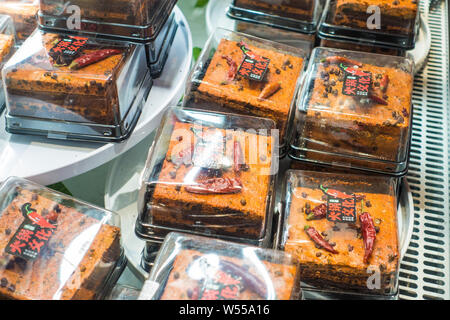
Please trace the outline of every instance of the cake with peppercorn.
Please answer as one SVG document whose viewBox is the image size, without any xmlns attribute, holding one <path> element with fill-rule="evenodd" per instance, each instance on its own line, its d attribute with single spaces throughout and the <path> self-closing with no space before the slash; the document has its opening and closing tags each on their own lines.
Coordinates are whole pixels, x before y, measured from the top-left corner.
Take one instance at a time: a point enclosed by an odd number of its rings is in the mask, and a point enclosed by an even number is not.
<svg viewBox="0 0 450 320">
<path fill-rule="evenodd" d="M 335 24 L 343 26 L 369 30 L 367 26 L 369 17 L 373 15 L 374 11 L 367 10 L 371 7 L 375 7 L 379 8 L 380 16 L 380 25 L 377 31 L 387 32 L 392 33 L 409 34 L 413 33 L 416 25 L 416 20 L 418 16 L 418 0 L 412 0 L 332 0 L 330 3 L 330 10 Z"/>
<path fill-rule="evenodd" d="M 5 58 L 10 54 L 12 49 L 14 45 L 14 35 L 0 34 L 0 65 L 3 65 L 4 61 Z"/>
<path fill-rule="evenodd" d="M 400 163 L 406 162 L 408 152 L 411 129 L 412 98 L 413 78 L 411 61 L 404 58 L 324 48 L 318 48 L 313 62 L 310 66 L 310 75 L 303 89 L 297 128 L 298 135 L 294 138 L 294 147 L 306 150 L 306 159 L 328 164 L 337 163 L 348 167 L 349 165 L 366 169 L 397 171 Z"/>
<path fill-rule="evenodd" d="M 173 262 L 172 267 L 165 286 L 160 296 L 160 300 L 281 300 L 298 299 L 296 287 L 298 280 L 298 268 L 296 264 L 283 264 L 278 261 L 261 260 L 257 266 L 247 259 L 211 253 L 214 258 L 200 251 L 187 249 L 178 252 Z M 211 262 L 218 263 L 211 266 Z"/>
<path fill-rule="evenodd" d="M 316 0 L 293 0 L 289 1 L 269 0 L 234 0 L 233 4 L 235 7 L 259 12 L 284 18 L 288 18 L 297 20 L 308 21 L 312 20 L 314 12 L 316 5 Z"/>
<path fill-rule="evenodd" d="M 115 266 L 121 254 L 120 237 L 120 229 L 114 226 L 104 224 L 96 218 L 93 211 L 88 215 L 49 199 L 45 195 L 18 188 L 13 199 L 0 214 L 0 297 L 8 299 L 31 300 L 69 299 L 84 300 L 97 298 L 101 292 L 105 281 Z"/>
<path fill-rule="evenodd" d="M 199 63 L 199 69 L 194 76 L 191 91 L 187 96 L 189 105 L 210 110 L 269 118 L 275 121 L 280 132 L 281 140 L 284 137 L 299 84 L 299 79 L 302 73 L 304 60 L 300 50 L 292 48 L 290 53 L 277 48 L 285 48 L 281 44 L 259 43 L 247 43 L 243 41 L 232 41 L 224 38 L 220 42 L 211 60 L 207 64 Z M 260 80 L 255 80 L 247 73 L 252 67 L 246 68 L 248 60 L 254 62 L 254 66 L 263 65 L 255 72 L 259 72 Z M 256 69 L 253 67 L 251 74 Z"/>
<path fill-rule="evenodd" d="M 266 224 L 268 223 L 273 189 L 272 160 L 273 137 L 251 132 L 227 130 L 210 126 L 202 126 L 176 119 L 170 132 L 166 132 L 171 141 L 159 149 L 166 139 L 163 137 L 157 148 L 159 153 L 167 155 L 155 165 L 151 175 L 145 182 L 145 204 L 138 221 L 138 225 L 152 224 L 153 236 L 162 238 L 171 230 L 180 230 L 188 232 L 226 236 L 255 242 L 266 238 Z M 199 119 L 206 119 L 218 115 L 201 112 Z"/>
<path fill-rule="evenodd" d="M 126 25 L 141 26 L 145 26 L 152 22 L 155 17 L 159 17 L 163 12 L 170 13 L 176 1 L 170 0 L 96 0 L 94 6 L 91 0 L 73 0 L 69 3 L 80 8 L 80 14 L 83 20 L 96 21 L 94 22 L 117 23 Z M 66 11 L 67 5 L 65 0 L 40 0 L 40 6 L 41 14 L 45 16 L 58 16 L 65 15 L 70 16 L 70 13 Z"/>
<path fill-rule="evenodd" d="M 100 42 L 81 37 L 60 35 L 42 31 L 36 31 L 13 56 L 3 70 L 3 79 L 6 89 L 6 96 L 9 115 L 19 117 L 31 117 L 37 119 L 91 123 L 106 125 L 115 125 L 120 121 L 122 109 L 129 107 L 133 97 L 120 94 L 118 80 L 123 74 L 126 65 L 135 50 L 135 45 L 118 45 L 108 42 Z M 136 75 L 130 75 L 130 84 L 137 80 Z"/>
<path fill-rule="evenodd" d="M 39 9 L 39 4 L 35 1 L 2 0 L 4 1 L 0 1 L 0 14 L 4 14 L 10 16 L 13 20 L 17 38 L 19 40 L 25 40 L 29 36 L 30 36 L 37 26 L 36 16 Z"/>
<path fill-rule="evenodd" d="M 302 281 L 317 289 L 340 289 L 346 292 L 388 295 L 395 293 L 399 262 L 398 230 L 397 225 L 397 203 L 395 195 L 395 184 L 392 179 L 384 177 L 371 177 L 361 180 L 359 176 L 353 175 L 323 173 L 308 171 L 289 171 L 288 176 L 289 194 L 285 221 L 282 234 L 282 246 L 286 252 L 296 256 L 300 263 Z M 379 277 L 370 278 L 374 274 Z"/>
</svg>

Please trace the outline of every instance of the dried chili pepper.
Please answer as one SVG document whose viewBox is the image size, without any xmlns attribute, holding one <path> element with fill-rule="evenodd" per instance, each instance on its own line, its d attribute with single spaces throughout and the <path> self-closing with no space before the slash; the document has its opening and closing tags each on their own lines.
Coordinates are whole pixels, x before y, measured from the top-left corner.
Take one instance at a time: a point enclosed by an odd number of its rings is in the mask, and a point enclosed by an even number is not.
<svg viewBox="0 0 450 320">
<path fill-rule="evenodd" d="M 221 270 L 229 274 L 231 274 L 241 278 L 245 289 L 248 289 L 254 292 L 264 299 L 267 299 L 267 289 L 263 282 L 245 269 L 229 261 L 221 260 L 219 266 Z"/>
<path fill-rule="evenodd" d="M 327 205 L 325 204 L 321 204 L 313 209 L 310 214 L 309 213 L 306 219 L 309 221 L 312 220 L 317 220 L 321 219 L 326 218 L 327 210 Z"/>
<path fill-rule="evenodd" d="M 212 178 L 199 181 L 192 185 L 185 186 L 185 190 L 188 192 L 198 194 L 230 194 L 237 193 L 241 192 L 242 188 L 242 184 L 239 178 L 228 178 L 218 177 L 216 178 Z"/>
<path fill-rule="evenodd" d="M 244 53 L 246 55 L 250 58 L 252 59 L 261 61 L 262 60 L 266 60 L 266 59 L 259 55 L 258 55 L 249 49 L 247 44 L 243 41 L 242 40 L 239 44 L 239 45 Z"/>
<path fill-rule="evenodd" d="M 88 53 L 74 60 L 69 66 L 70 69 L 76 70 L 97 62 L 105 59 L 111 56 L 121 54 L 122 52 L 121 50 L 115 49 L 101 49 L 103 50 L 99 50 L 92 52 Z"/>
<path fill-rule="evenodd" d="M 281 83 L 277 82 L 276 83 L 272 83 L 265 86 L 258 98 L 259 100 L 263 100 L 269 98 L 281 89 Z"/>
<path fill-rule="evenodd" d="M 233 156 L 234 165 L 233 166 L 235 172 L 240 172 L 242 167 L 246 166 L 245 165 L 245 163 L 243 151 L 240 143 L 238 142 L 240 141 L 234 141 Z"/>
<path fill-rule="evenodd" d="M 305 231 L 308 235 L 313 241 L 315 243 L 327 251 L 332 252 L 330 253 L 336 254 L 339 252 L 335 250 L 332 245 L 323 238 L 315 228 L 307 226 L 305 226 L 304 229 Z"/>
<path fill-rule="evenodd" d="M 341 63 L 340 66 L 344 71 L 353 75 L 359 76 L 361 77 L 365 77 L 370 76 L 370 74 L 359 69 L 354 68 L 345 66 Z"/>
<path fill-rule="evenodd" d="M 379 104 L 386 105 L 388 105 L 388 102 L 382 98 L 372 93 L 373 94 L 370 94 L 369 98 L 373 101 Z"/>
<path fill-rule="evenodd" d="M 319 188 L 327 195 L 336 198 L 344 199 L 348 199 L 354 197 L 354 195 L 349 195 L 347 194 L 334 189 L 332 189 L 326 188 L 322 185 L 321 184 Z"/>
<path fill-rule="evenodd" d="M 238 67 L 236 63 L 233 59 L 227 56 L 223 55 L 222 54 L 222 58 L 226 60 L 228 65 L 229 65 L 229 69 L 227 75 L 226 81 L 230 82 L 234 80 L 236 76 L 238 69 Z"/>
<path fill-rule="evenodd" d="M 384 75 L 384 76 L 380 82 L 380 88 L 383 93 L 386 92 L 387 88 L 389 84 L 389 79 L 388 75 Z"/>
<path fill-rule="evenodd" d="M 362 63 L 361 63 L 357 61 L 353 60 L 340 56 L 331 56 L 321 60 L 322 64 L 323 62 L 327 62 L 331 64 L 345 63 L 351 65 L 355 65 L 359 67 L 362 67 Z"/>
<path fill-rule="evenodd" d="M 360 215 L 361 230 L 364 242 L 365 249 L 364 262 L 367 263 L 373 251 L 374 244 L 376 239 L 376 231 L 373 220 L 369 213 L 365 212 Z"/>
</svg>

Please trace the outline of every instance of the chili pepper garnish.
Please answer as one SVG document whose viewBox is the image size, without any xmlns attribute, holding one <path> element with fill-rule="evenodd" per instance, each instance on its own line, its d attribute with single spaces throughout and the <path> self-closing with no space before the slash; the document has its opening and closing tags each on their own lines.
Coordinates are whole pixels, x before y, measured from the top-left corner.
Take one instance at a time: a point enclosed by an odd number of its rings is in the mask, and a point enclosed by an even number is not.
<svg viewBox="0 0 450 320">
<path fill-rule="evenodd" d="M 315 207 L 307 217 L 306 219 L 309 221 L 312 220 L 317 220 L 321 219 L 326 218 L 327 210 L 327 205 L 325 204 L 320 204 L 319 206 Z"/>
<path fill-rule="evenodd" d="M 380 82 L 380 88 L 383 93 L 385 93 L 387 89 L 389 82 L 389 77 L 388 75 L 384 75 L 381 81 Z"/>
<path fill-rule="evenodd" d="M 281 89 L 281 83 L 279 82 L 274 82 L 276 83 L 271 83 L 265 86 L 258 98 L 259 100 L 263 100 L 269 98 Z"/>
<path fill-rule="evenodd" d="M 266 59 L 259 55 L 258 55 L 249 49 L 247 44 L 243 41 L 239 42 L 239 47 L 240 45 L 241 49 L 244 53 L 246 55 L 250 58 L 256 60 L 266 60 Z"/>
<path fill-rule="evenodd" d="M 226 81 L 233 81 L 235 78 L 238 68 L 237 64 L 236 63 L 232 58 L 225 55 L 222 55 L 222 58 L 226 60 L 228 65 L 229 65 L 229 68 Z"/>
<path fill-rule="evenodd" d="M 344 63 L 351 65 L 355 65 L 359 67 L 362 67 L 362 63 L 361 63 L 357 61 L 353 60 L 340 56 L 331 56 L 321 60 L 321 62 L 327 62 L 331 64 L 335 64 Z"/>
<path fill-rule="evenodd" d="M 307 226 L 305 226 L 304 229 L 305 231 L 308 235 L 314 242 L 315 243 L 327 251 L 332 252 L 330 253 L 336 254 L 338 253 L 329 242 L 325 240 L 315 228 Z"/>
<path fill-rule="evenodd" d="M 88 53 L 74 60 L 69 66 L 70 69 L 75 70 L 82 68 L 89 65 L 105 59 L 111 56 L 121 54 L 122 52 L 121 50 L 115 49 L 101 49 L 103 50 L 99 50 L 92 52 Z"/>
<path fill-rule="evenodd" d="M 369 213 L 365 212 L 360 215 L 360 217 L 361 229 L 365 248 L 364 263 L 368 263 L 368 261 L 373 251 L 374 243 L 376 239 L 376 231 L 373 220 Z"/>
<path fill-rule="evenodd" d="M 185 186 L 185 190 L 188 192 L 198 194 L 232 194 L 241 192 L 242 188 L 242 183 L 239 178 L 231 178 L 215 177 L 217 178 L 212 178 L 199 181 L 192 185 Z"/>
<path fill-rule="evenodd" d="M 382 98 L 372 93 L 373 94 L 370 94 L 369 98 L 373 101 L 379 104 L 386 105 L 388 105 L 388 102 Z"/>
<path fill-rule="evenodd" d="M 334 189 L 332 189 L 326 188 L 322 185 L 321 184 L 319 188 L 327 195 L 335 198 L 346 199 L 352 198 L 355 195 L 349 195 L 347 194 Z"/>
<path fill-rule="evenodd" d="M 358 69 L 351 67 L 346 66 L 341 63 L 340 66 L 344 71 L 353 75 L 364 77 L 362 76 L 370 76 L 370 74 L 359 69 Z"/>
<path fill-rule="evenodd" d="M 239 141 L 234 141 L 233 158 L 234 163 L 233 167 L 235 172 L 240 172 L 242 167 L 246 166 L 245 165 L 244 161 L 244 156 L 241 145 Z"/>
<path fill-rule="evenodd" d="M 245 269 L 229 261 L 221 260 L 219 264 L 220 269 L 225 272 L 236 276 L 242 279 L 243 284 L 245 289 L 249 289 L 259 295 L 261 298 L 266 299 L 267 297 L 267 289 L 263 282 Z"/>
</svg>

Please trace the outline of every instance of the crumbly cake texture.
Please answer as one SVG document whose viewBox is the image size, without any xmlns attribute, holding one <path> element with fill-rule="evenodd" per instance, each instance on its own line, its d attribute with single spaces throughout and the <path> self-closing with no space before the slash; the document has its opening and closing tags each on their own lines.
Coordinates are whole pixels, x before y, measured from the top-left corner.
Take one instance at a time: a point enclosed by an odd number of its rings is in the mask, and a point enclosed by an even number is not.
<svg viewBox="0 0 450 320">
<path fill-rule="evenodd" d="M 229 133 L 222 129 L 210 128 L 204 128 L 204 133 L 215 132 L 226 138 L 226 150 L 231 150 L 235 140 L 240 142 L 248 169 L 239 173 L 239 178 L 242 183 L 242 189 L 239 193 L 225 194 L 194 194 L 186 191 L 186 184 L 198 168 L 188 165 L 178 166 L 171 161 L 171 156 L 176 150 L 180 150 L 180 144 L 178 136 L 183 135 L 182 150 L 190 147 L 198 142 L 198 138 L 193 132 L 194 125 L 190 123 L 175 122 L 170 143 L 158 177 L 148 185 L 146 199 L 148 211 L 146 215 L 148 220 L 152 225 L 157 226 L 211 233 L 242 238 L 259 239 L 263 237 L 268 210 L 271 178 L 268 174 L 271 166 L 272 148 L 273 142 L 271 137 L 236 131 Z M 255 149 L 255 142 L 267 147 L 265 154 L 257 155 L 258 159 L 250 161 L 250 150 Z M 236 173 L 232 170 L 222 172 L 222 178 L 236 178 Z M 199 157 L 207 156 L 204 154 Z"/>
<path fill-rule="evenodd" d="M 231 58 L 240 67 L 244 55 L 237 41 L 222 39 L 202 79 L 197 79 L 202 83 L 196 88 L 192 89 L 192 94 L 195 106 L 217 111 L 228 112 L 269 118 L 275 121 L 280 132 L 280 137 L 284 136 L 291 107 L 297 91 L 297 83 L 303 68 L 303 58 L 269 49 L 264 49 L 248 44 L 248 48 L 258 55 L 270 59 L 269 69 L 266 76 L 265 81 L 260 82 L 252 81 L 242 77 L 237 77 L 231 82 L 225 81 L 230 68 L 223 56 Z M 264 99 L 259 98 L 263 89 L 275 83 L 280 83 L 280 89 L 272 95 Z"/>
<path fill-rule="evenodd" d="M 405 34 L 410 34 L 414 31 L 418 8 L 418 0 L 382 0 L 335 0 L 334 6 L 330 5 L 334 11 L 333 20 L 335 24 L 345 26 L 359 28 L 367 30 L 367 19 L 370 14 L 366 13 L 368 7 L 374 5 L 380 8 L 381 14 L 381 27 L 380 31 Z"/>
<path fill-rule="evenodd" d="M 117 54 L 92 64 L 88 65 L 77 70 L 71 69 L 67 66 L 54 66 L 54 62 L 48 53 L 60 36 L 52 33 L 42 33 L 42 40 L 43 48 L 8 70 L 5 78 L 8 97 L 9 113 L 14 116 L 23 116 L 81 122 L 90 122 L 107 125 L 116 124 L 119 102 L 116 81 L 128 56 L 133 52 L 132 48 L 120 47 L 111 47 L 122 50 L 122 54 Z M 88 45 L 79 54 L 87 54 L 102 49 L 111 49 L 104 45 Z"/>
<path fill-rule="evenodd" d="M 326 204 L 323 192 L 318 188 L 297 187 L 292 192 L 290 206 L 285 228 L 285 239 L 284 247 L 285 251 L 297 256 L 300 263 L 302 281 L 317 287 L 347 289 L 377 294 L 391 291 L 395 283 L 399 260 L 398 235 L 396 212 L 396 202 L 392 189 L 390 194 L 357 192 L 357 196 L 364 196 L 363 202 L 364 212 L 368 212 L 374 221 L 375 226 L 378 230 L 373 251 L 368 263 L 364 263 L 364 257 L 365 249 L 362 237 L 359 219 L 353 224 L 331 222 L 325 218 L 318 220 L 307 220 L 308 213 L 315 208 L 322 204 Z M 334 248 L 339 253 L 335 254 L 316 246 L 305 231 L 305 226 L 313 227 L 330 243 L 334 244 Z M 373 273 L 368 273 L 369 268 L 380 273 L 381 281 L 381 288 L 372 290 L 367 289 L 368 277 Z M 356 206 L 358 218 L 362 211 L 360 200 Z M 334 182 L 339 185 L 339 179 Z"/>
<path fill-rule="evenodd" d="M 162 10 L 166 10 L 171 13 L 171 8 L 164 8 L 176 1 L 170 0 L 97 0 L 94 6 L 91 0 L 73 0 L 70 5 L 77 5 L 81 10 L 81 15 L 83 19 L 110 23 L 119 23 L 129 25 L 144 26 L 151 22 L 153 16 L 155 16 Z M 56 16 L 64 5 L 66 1 L 60 0 L 41 0 L 41 12 L 45 15 Z"/>
<path fill-rule="evenodd" d="M 0 14 L 9 15 L 13 20 L 17 38 L 19 40 L 25 40 L 35 30 L 37 26 L 37 22 L 36 18 L 39 8 L 39 4 L 35 3 L 19 1 L 0 1 Z"/>
<path fill-rule="evenodd" d="M 274 0 L 258 0 L 260 1 L 252 0 L 235 0 L 234 5 L 239 8 L 248 9 L 260 12 L 285 18 L 297 19 L 298 20 L 309 21 L 313 19 L 314 10 L 316 5 L 315 0 L 292 0 L 288 2 L 284 1 L 285 2 Z"/>
<path fill-rule="evenodd" d="M 307 105 L 305 120 L 304 132 L 300 137 L 306 144 L 307 150 L 312 150 L 348 154 L 355 154 L 363 158 L 368 157 L 395 162 L 404 161 L 408 146 L 407 142 L 410 129 L 411 103 L 413 76 L 399 68 L 389 67 L 382 67 L 363 63 L 359 69 L 372 74 L 372 86 L 369 92 L 386 101 L 386 106 L 372 99 L 367 104 L 367 99 L 345 95 L 342 91 L 344 80 L 344 71 L 336 64 L 330 64 L 325 61 L 319 63 L 316 69 L 313 84 Z M 312 153 L 308 155 L 308 159 L 317 160 L 323 160 L 321 155 Z M 382 82 L 385 77 L 389 78 L 386 90 L 382 91 Z M 324 158 L 330 157 L 325 154 Z"/>
<path fill-rule="evenodd" d="M 100 226 L 98 220 L 76 211 L 76 210 L 56 203 L 48 198 L 26 190 L 19 190 L 17 195 L 5 210 L 0 214 L 0 297 L 8 299 L 31 300 L 40 299 L 44 300 L 59 299 L 67 300 L 71 299 L 84 300 L 94 299 L 98 294 L 110 272 L 121 255 L 120 238 L 120 228 L 104 224 Z M 49 241 L 34 261 L 28 261 L 5 252 L 5 248 L 24 220 L 21 210 L 21 206 L 26 203 L 31 203 L 31 207 L 45 218 L 49 216 L 57 216 L 55 230 Z M 78 256 L 68 249 L 82 241 L 81 235 L 98 226 L 94 239 L 87 247 L 84 256 Z M 72 265 L 74 260 L 79 261 L 78 265 Z M 61 279 L 66 279 L 62 284 Z"/>
<path fill-rule="evenodd" d="M 197 288 L 201 288 L 202 284 L 189 276 L 188 271 L 192 263 L 203 254 L 195 250 L 182 250 L 177 255 L 173 263 L 173 268 L 168 277 L 167 283 L 161 296 L 160 300 L 196 300 L 193 294 Z M 297 276 L 298 270 L 297 265 L 285 265 L 262 260 L 262 263 L 273 286 L 276 300 L 288 300 L 295 297 L 296 293 Z M 249 274 L 257 279 L 263 287 L 267 286 L 261 272 L 254 267 L 249 265 L 245 260 L 234 257 L 219 255 L 220 260 L 230 262 L 241 269 L 245 273 Z M 255 292 L 252 287 L 244 283 L 242 290 L 238 293 L 236 297 L 229 299 L 244 300 L 256 300 L 267 299 L 267 297 L 262 297 Z M 215 297 L 203 295 L 197 298 L 208 300 Z M 239 279 L 239 274 L 228 273 L 229 276 L 234 276 Z M 212 278 L 208 278 L 205 282 L 214 280 Z"/>
<path fill-rule="evenodd" d="M 0 64 L 1 66 L 4 62 L 4 59 L 11 51 L 14 45 L 14 36 L 12 35 L 4 34 L 0 34 Z M 0 76 L 1 78 L 1 74 Z"/>
</svg>

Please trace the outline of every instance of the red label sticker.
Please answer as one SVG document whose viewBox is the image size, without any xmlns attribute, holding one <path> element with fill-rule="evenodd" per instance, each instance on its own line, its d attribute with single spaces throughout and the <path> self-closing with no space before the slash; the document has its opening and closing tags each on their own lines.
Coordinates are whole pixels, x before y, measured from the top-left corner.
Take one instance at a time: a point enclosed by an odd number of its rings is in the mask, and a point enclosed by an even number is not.
<svg viewBox="0 0 450 320">
<path fill-rule="evenodd" d="M 56 227 L 39 214 L 38 214 L 36 210 L 32 208 L 30 203 L 26 203 L 21 207 L 21 211 L 25 219 L 9 242 L 5 249 L 7 253 L 29 260 L 35 260 L 39 255 L 39 254 L 49 241 Z"/>
<path fill-rule="evenodd" d="M 244 45 L 241 45 L 241 49 L 244 53 L 244 59 L 241 65 L 238 70 L 237 74 L 241 76 L 250 80 L 259 81 L 263 81 L 267 72 L 270 63 L 270 59 L 260 56 L 254 53 Z"/>
<path fill-rule="evenodd" d="M 340 68 L 344 71 L 344 80 L 342 90 L 342 94 L 350 96 L 367 97 L 372 84 L 372 74 L 369 72 L 360 70 L 356 68 L 350 67 L 340 64 Z"/>
</svg>

